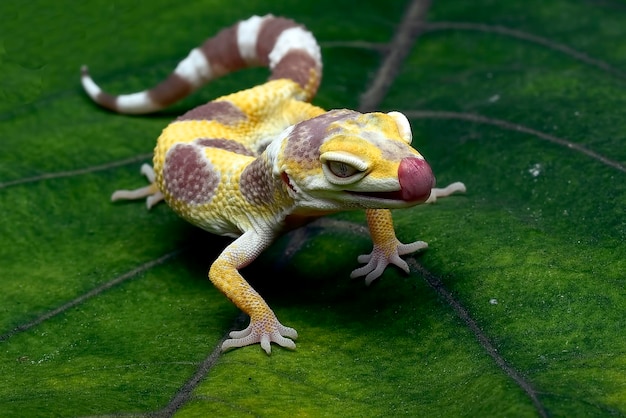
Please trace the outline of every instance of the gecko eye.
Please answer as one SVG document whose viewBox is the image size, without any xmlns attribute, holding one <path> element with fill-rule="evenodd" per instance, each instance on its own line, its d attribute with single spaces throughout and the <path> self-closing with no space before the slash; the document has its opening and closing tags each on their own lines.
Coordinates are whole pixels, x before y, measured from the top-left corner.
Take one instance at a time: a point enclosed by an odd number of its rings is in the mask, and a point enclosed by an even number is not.
<svg viewBox="0 0 626 418">
<path fill-rule="evenodd" d="M 345 178 L 350 177 L 358 172 L 356 168 L 346 163 L 338 161 L 328 161 L 327 166 L 331 173 L 340 178 Z"/>
<path fill-rule="evenodd" d="M 321 155 L 322 168 L 326 178 L 330 182 L 337 185 L 343 185 L 353 183 L 361 179 L 367 174 L 368 164 L 364 161 L 349 153 L 337 152 L 327 152 Z"/>
</svg>

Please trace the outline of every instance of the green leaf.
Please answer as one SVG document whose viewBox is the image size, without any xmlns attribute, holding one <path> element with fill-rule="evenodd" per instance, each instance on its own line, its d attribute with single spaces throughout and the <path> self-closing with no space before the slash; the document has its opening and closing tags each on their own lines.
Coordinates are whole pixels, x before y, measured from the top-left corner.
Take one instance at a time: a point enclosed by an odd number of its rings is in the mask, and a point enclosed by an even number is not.
<svg viewBox="0 0 626 418">
<path fill-rule="evenodd" d="M 157 0 L 147 3 L 99 1 L 0 2 L 0 376 L 0 410 L 7 416 L 175 415 L 180 416 L 626 416 L 626 180 L 626 7 L 619 1 L 494 1 L 456 2 L 415 0 L 404 2 L 245 2 L 236 5 L 215 0 L 202 4 Z M 315 103 L 328 108 L 400 110 L 411 118 L 415 146 L 430 162 L 440 185 L 463 180 L 469 191 L 426 206 L 394 212 L 398 237 L 405 242 L 423 238 L 430 248 L 407 259 L 412 271 L 407 275 L 392 267 L 370 287 L 348 277 L 358 255 L 370 251 L 363 213 L 346 213 L 324 218 L 282 237 L 242 274 L 262 293 L 283 323 L 300 331 L 295 352 L 276 347 L 268 357 L 257 345 L 222 353 L 218 349 L 228 330 L 245 326 L 246 318 L 206 280 L 207 269 L 229 240 L 199 231 L 176 217 L 164 204 L 147 211 L 142 203 L 110 203 L 112 190 L 144 186 L 138 167 L 147 160 L 161 130 L 175 115 L 213 98 L 263 82 L 268 72 L 262 69 L 247 70 L 218 80 L 165 112 L 145 117 L 120 116 L 100 109 L 88 100 L 77 82 L 80 65 L 88 64 L 95 79 L 112 92 L 141 91 L 165 77 L 189 50 L 220 29 L 250 15 L 271 13 L 293 18 L 315 32 L 324 53 L 324 80 Z"/>
</svg>

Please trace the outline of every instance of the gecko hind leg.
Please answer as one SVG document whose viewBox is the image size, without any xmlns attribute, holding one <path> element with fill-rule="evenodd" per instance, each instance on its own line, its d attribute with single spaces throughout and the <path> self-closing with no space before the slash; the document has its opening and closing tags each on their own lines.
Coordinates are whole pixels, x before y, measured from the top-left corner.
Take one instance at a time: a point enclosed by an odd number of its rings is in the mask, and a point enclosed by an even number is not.
<svg viewBox="0 0 626 418">
<path fill-rule="evenodd" d="M 150 185 L 133 190 L 118 190 L 113 193 L 111 197 L 111 201 L 140 199 L 145 197 L 147 209 L 149 209 L 163 199 L 164 197 L 162 193 L 158 188 L 156 184 L 156 175 L 152 167 L 148 164 L 143 164 L 141 167 L 141 172 L 151 183 Z"/>
</svg>

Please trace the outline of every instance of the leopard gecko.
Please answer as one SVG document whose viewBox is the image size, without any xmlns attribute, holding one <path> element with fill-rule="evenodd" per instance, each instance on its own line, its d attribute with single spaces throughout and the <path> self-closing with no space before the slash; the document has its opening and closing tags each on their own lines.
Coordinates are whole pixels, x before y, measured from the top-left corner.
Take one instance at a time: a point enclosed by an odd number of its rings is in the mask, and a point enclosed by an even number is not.
<svg viewBox="0 0 626 418">
<path fill-rule="evenodd" d="M 443 189 L 434 188 L 435 180 L 429 165 L 418 151 L 411 147 L 412 134 L 408 119 L 399 111 L 363 113 L 347 109 L 325 110 L 310 103 L 319 86 L 322 68 L 320 48 L 314 36 L 304 27 L 289 19 L 267 15 L 255 16 L 222 30 L 189 53 L 166 79 L 151 89 L 131 94 L 113 95 L 104 92 L 91 78 L 86 67 L 82 68 L 81 82 L 87 94 L 99 105 L 118 113 L 139 114 L 161 110 L 188 95 L 209 81 L 232 71 L 251 66 L 268 66 L 272 75 L 263 84 L 216 99 L 189 111 L 172 122 L 162 131 L 154 151 L 153 166 L 144 165 L 141 170 L 151 184 L 136 190 L 120 190 L 113 193 L 112 200 L 146 198 L 148 209 L 162 199 L 182 218 L 207 231 L 235 238 L 211 265 L 208 275 L 213 284 L 251 319 L 244 330 L 231 332 L 222 345 L 223 350 L 259 343 L 269 355 L 272 342 L 287 348 L 295 348 L 296 330 L 281 324 L 270 307 L 239 273 L 240 269 L 249 264 L 281 234 L 315 218 L 339 211 L 364 209 L 373 244 L 372 253 L 357 258 L 365 265 L 352 271 L 351 277 L 365 276 L 367 285 L 379 277 L 390 263 L 408 272 L 408 265 L 400 256 L 426 248 L 425 241 L 402 244 L 395 236 L 390 209 L 407 207 L 466 190 L 462 183 L 454 183 Z"/>
</svg>

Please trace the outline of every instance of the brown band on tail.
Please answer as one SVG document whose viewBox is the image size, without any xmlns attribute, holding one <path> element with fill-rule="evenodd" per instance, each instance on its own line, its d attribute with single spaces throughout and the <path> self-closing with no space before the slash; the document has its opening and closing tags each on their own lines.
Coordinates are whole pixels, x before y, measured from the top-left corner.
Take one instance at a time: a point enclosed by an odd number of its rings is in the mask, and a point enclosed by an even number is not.
<svg viewBox="0 0 626 418">
<path fill-rule="evenodd" d="M 237 38 L 237 33 L 239 24 L 238 23 L 233 26 L 222 30 L 215 36 L 205 41 L 199 49 L 204 54 L 211 65 L 216 76 L 222 75 L 230 72 L 244 68 L 247 64 L 240 54 Z"/>
<path fill-rule="evenodd" d="M 117 111 L 116 103 L 117 97 L 113 95 L 103 92 L 98 88 L 94 88 L 95 84 L 92 81 L 87 66 L 81 66 L 81 81 L 84 87 L 87 92 L 96 103 L 105 108 L 112 111 Z M 92 87 L 85 83 L 90 83 L 94 85 Z"/>
<path fill-rule="evenodd" d="M 306 91 L 308 101 L 315 95 L 321 79 L 321 69 L 318 63 L 305 51 L 294 49 L 287 53 L 274 68 L 270 80 L 285 78 L 289 78 L 297 83 Z"/>
<path fill-rule="evenodd" d="M 180 77 L 178 74 L 174 73 L 169 75 L 164 81 L 148 91 L 148 95 L 153 102 L 159 105 L 160 108 L 164 108 L 182 99 L 187 96 L 195 90 L 191 84 L 186 80 Z"/>
<path fill-rule="evenodd" d="M 260 29 L 256 47 L 256 54 L 262 65 L 269 65 L 269 56 L 276 44 L 277 39 L 285 30 L 296 27 L 303 27 L 294 21 L 286 18 L 271 18 L 264 21 Z"/>
</svg>

